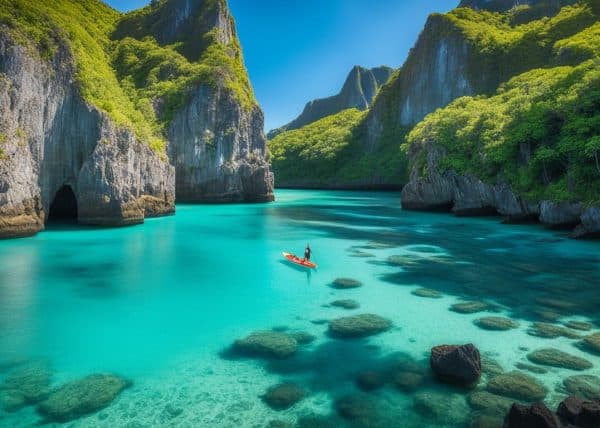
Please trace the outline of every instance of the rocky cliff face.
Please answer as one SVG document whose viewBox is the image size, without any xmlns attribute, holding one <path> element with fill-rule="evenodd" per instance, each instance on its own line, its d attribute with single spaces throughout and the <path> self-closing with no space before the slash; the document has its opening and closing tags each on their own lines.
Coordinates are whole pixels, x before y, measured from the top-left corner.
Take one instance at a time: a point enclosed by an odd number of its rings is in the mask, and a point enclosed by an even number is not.
<svg viewBox="0 0 600 428">
<path fill-rule="evenodd" d="M 84 101 L 73 84 L 74 70 L 72 59 L 66 46 L 61 45 L 51 62 L 44 61 L 31 50 L 14 42 L 6 28 L 0 28 L 0 68 L 2 89 L 0 93 L 0 122 L 5 141 L 1 146 L 6 155 L 0 160 L 0 237 L 27 236 L 43 229 L 54 196 L 62 186 L 69 186 L 75 195 L 79 209 L 78 220 L 82 223 L 106 225 L 122 225 L 142 222 L 144 217 L 174 213 L 174 169 L 146 146 L 142 144 L 127 130 L 116 127 L 105 115 Z"/>
<path fill-rule="evenodd" d="M 52 202 L 58 190 L 64 186 L 71 188 L 77 200 L 79 222 L 106 225 L 122 225 L 142 222 L 145 216 L 165 215 L 174 212 L 174 169 L 146 146 L 140 143 L 128 130 L 116 127 L 106 115 L 84 101 L 73 82 L 75 77 L 73 60 L 67 47 L 62 43 L 50 62 L 43 60 L 31 49 L 15 43 L 6 27 L 0 27 L 0 121 L 3 138 L 2 148 L 4 155 L 0 160 L 0 237 L 26 236 L 43 229 Z"/>
<path fill-rule="evenodd" d="M 270 131 L 268 135 L 269 139 L 273 138 L 281 132 L 297 129 L 323 118 L 340 112 L 350 108 L 356 108 L 360 110 L 365 110 L 369 108 L 380 87 L 386 83 L 392 74 L 393 70 L 389 67 L 384 66 L 368 69 L 359 66 L 355 66 L 348 75 L 340 93 L 334 96 L 315 100 L 308 102 L 300 116 L 288 124 L 280 128 Z"/>
</svg>

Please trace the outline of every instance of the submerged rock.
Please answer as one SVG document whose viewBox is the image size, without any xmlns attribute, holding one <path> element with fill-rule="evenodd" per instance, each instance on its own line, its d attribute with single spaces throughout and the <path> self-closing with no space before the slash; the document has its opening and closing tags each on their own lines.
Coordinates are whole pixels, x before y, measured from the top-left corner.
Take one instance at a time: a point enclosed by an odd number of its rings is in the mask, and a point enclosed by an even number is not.
<svg viewBox="0 0 600 428">
<path fill-rule="evenodd" d="M 466 302 L 461 302 L 451 305 L 450 309 L 451 311 L 463 314 L 468 314 L 491 310 L 492 306 L 486 302 L 478 301 L 464 301 Z"/>
<path fill-rule="evenodd" d="M 561 428 L 556 416 L 542 403 L 536 403 L 530 406 L 521 405 L 514 403 L 505 418 L 503 428 Z"/>
<path fill-rule="evenodd" d="M 488 356 L 484 355 L 481 358 L 482 373 L 484 373 L 489 376 L 491 375 L 493 376 L 501 374 L 505 372 L 502 366 L 496 361 Z"/>
<path fill-rule="evenodd" d="M 305 397 L 305 393 L 303 389 L 292 383 L 283 383 L 270 387 L 262 397 L 263 401 L 272 408 L 276 410 L 284 410 L 294 405 Z"/>
<path fill-rule="evenodd" d="M 350 310 L 354 309 L 358 309 L 360 307 L 360 303 L 354 300 L 350 299 L 343 299 L 341 300 L 337 300 L 330 303 L 331 306 Z"/>
<path fill-rule="evenodd" d="M 528 371 L 537 374 L 544 374 L 548 372 L 548 370 L 542 367 L 537 366 L 524 363 L 518 363 L 514 365 L 517 369 Z"/>
<path fill-rule="evenodd" d="M 19 367 L 8 375 L 8 376 L 0 386 L 0 390 L 6 391 L 3 399 L 4 405 L 13 409 L 17 408 L 18 401 L 22 400 L 27 404 L 33 404 L 42 400 L 49 394 L 52 375 L 52 373 L 46 364 L 42 363 L 34 362 Z"/>
<path fill-rule="evenodd" d="M 359 388 L 365 391 L 370 391 L 378 389 L 384 386 L 385 382 L 384 377 L 382 373 L 375 371 L 370 370 L 359 373 L 356 379 L 356 383 Z"/>
<path fill-rule="evenodd" d="M 79 380 L 68 383 L 51 393 L 48 398 L 39 404 L 38 411 L 46 420 L 62 422 L 65 422 L 99 410 L 107 406 L 126 388 L 130 385 L 130 382 L 116 376 L 109 374 L 94 374 Z"/>
<path fill-rule="evenodd" d="M 363 285 L 360 281 L 354 279 L 348 278 L 337 278 L 329 285 L 333 288 L 340 289 L 348 289 L 357 288 Z"/>
<path fill-rule="evenodd" d="M 579 321 L 568 321 L 564 323 L 565 326 L 572 329 L 583 331 L 588 331 L 590 330 L 594 327 L 591 323 Z"/>
<path fill-rule="evenodd" d="M 513 371 L 492 378 L 488 383 L 487 390 L 495 394 L 523 401 L 533 402 L 545 398 L 547 391 L 545 387 L 538 381 L 534 378 L 526 374 L 517 371 Z"/>
<path fill-rule="evenodd" d="M 478 381 L 481 375 L 481 360 L 479 350 L 472 344 L 464 345 L 443 345 L 434 347 L 431 351 L 430 364 L 431 368 L 437 377 L 444 382 L 464 386 L 468 386 Z"/>
<path fill-rule="evenodd" d="M 587 401 L 582 400 L 580 397 L 571 396 L 564 400 L 558 407 L 557 414 L 572 426 L 584 428 L 595 428 L 600 427 L 600 397 Z"/>
<path fill-rule="evenodd" d="M 600 332 L 587 336 L 582 340 L 581 345 L 582 349 L 588 350 L 594 352 L 592 353 L 600 354 Z"/>
<path fill-rule="evenodd" d="M 329 322 L 329 332 L 333 337 L 346 338 L 357 338 L 369 336 L 381 333 L 390 329 L 392 325 L 392 322 L 380 316 L 372 314 L 363 314 L 335 319 Z"/>
<path fill-rule="evenodd" d="M 404 372 L 398 371 L 393 374 L 393 378 L 392 380 L 395 386 L 403 390 L 410 391 L 417 389 L 423 384 L 425 377 L 423 374 L 408 371 Z"/>
<path fill-rule="evenodd" d="M 514 401 L 513 399 L 490 393 L 486 391 L 477 391 L 470 394 L 467 400 L 471 408 L 483 411 L 487 414 L 491 414 L 504 416 L 510 408 Z"/>
<path fill-rule="evenodd" d="M 593 367 L 593 364 L 587 360 L 558 350 L 556 349 L 549 348 L 537 350 L 528 354 L 527 357 L 531 362 L 538 364 L 581 371 Z"/>
<path fill-rule="evenodd" d="M 419 288 L 417 289 L 412 291 L 411 294 L 412 294 L 419 297 L 429 298 L 433 298 L 435 299 L 443 297 L 443 294 L 435 290 L 427 288 Z"/>
<path fill-rule="evenodd" d="M 579 334 L 567 328 L 557 325 L 548 323 L 540 322 L 536 322 L 526 331 L 529 335 L 538 337 L 547 338 L 551 338 L 564 337 L 573 339 L 580 338 Z"/>
<path fill-rule="evenodd" d="M 500 317 L 485 317 L 475 320 L 474 322 L 477 326 L 481 328 L 486 330 L 501 331 L 513 329 L 518 328 L 519 323 L 512 320 L 508 318 Z"/>
<path fill-rule="evenodd" d="M 0 390 L 0 409 L 9 412 L 15 412 L 28 404 L 23 394 L 16 390 Z"/>
<path fill-rule="evenodd" d="M 270 331 L 258 331 L 251 334 L 245 338 L 236 340 L 233 346 L 234 351 L 249 356 L 279 358 L 287 358 L 291 356 L 297 351 L 298 343 L 295 339 L 286 333 Z"/>
<path fill-rule="evenodd" d="M 446 426 L 463 426 L 465 417 L 468 413 L 468 408 L 463 395 L 452 393 L 446 393 L 430 391 L 425 391 L 414 394 L 413 401 L 413 405 L 416 411 L 429 419 L 432 419 L 438 422 L 442 422 Z"/>
<path fill-rule="evenodd" d="M 351 395 L 342 397 L 336 400 L 334 405 L 337 412 L 340 416 L 346 419 L 360 423 L 364 423 L 375 420 L 375 406 L 370 398 L 361 394 Z"/>
<path fill-rule="evenodd" d="M 315 340 L 316 340 L 316 336 L 306 332 L 301 331 L 299 332 L 293 332 L 288 334 L 289 336 L 295 340 L 299 345 L 303 345 L 311 343 Z"/>
<path fill-rule="evenodd" d="M 600 396 L 600 377 L 589 375 L 573 375 L 562 380 L 566 390 L 573 395 L 579 396 L 585 399 L 592 399 Z"/>
</svg>

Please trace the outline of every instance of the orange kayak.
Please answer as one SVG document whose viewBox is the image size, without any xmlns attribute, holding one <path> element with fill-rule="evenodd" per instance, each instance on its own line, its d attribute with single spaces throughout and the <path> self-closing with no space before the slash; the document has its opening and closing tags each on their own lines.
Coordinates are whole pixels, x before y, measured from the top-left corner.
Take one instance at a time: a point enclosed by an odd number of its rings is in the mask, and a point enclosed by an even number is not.
<svg viewBox="0 0 600 428">
<path fill-rule="evenodd" d="M 297 265 L 312 269 L 318 268 L 316 264 L 298 257 L 295 255 L 290 253 L 284 252 L 283 251 L 283 256 L 289 261 Z"/>
</svg>

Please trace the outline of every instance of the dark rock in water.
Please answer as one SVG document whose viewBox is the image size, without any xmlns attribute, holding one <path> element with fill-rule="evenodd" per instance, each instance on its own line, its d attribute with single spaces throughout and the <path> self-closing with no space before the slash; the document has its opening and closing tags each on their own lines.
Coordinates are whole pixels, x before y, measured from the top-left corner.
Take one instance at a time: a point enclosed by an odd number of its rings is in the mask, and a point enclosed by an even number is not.
<svg viewBox="0 0 600 428">
<path fill-rule="evenodd" d="M 294 405 L 305 397 L 305 393 L 303 389 L 292 383 L 283 383 L 269 388 L 262 397 L 263 401 L 272 408 L 276 410 L 284 410 Z"/>
<path fill-rule="evenodd" d="M 503 415 L 501 417 L 496 415 L 490 414 L 483 412 L 476 412 L 472 415 L 469 426 L 471 428 L 498 428 L 502 427 L 503 423 Z"/>
<path fill-rule="evenodd" d="M 526 331 L 529 335 L 538 337 L 547 338 L 551 338 L 564 337 L 574 339 L 580 338 L 579 334 L 573 331 L 561 326 L 553 324 L 541 322 L 536 322 Z"/>
<path fill-rule="evenodd" d="M 558 350 L 556 349 L 549 348 L 537 350 L 528 354 L 527 357 L 530 361 L 536 364 L 551 366 L 555 367 L 581 371 L 593 367 L 593 364 L 587 360 Z"/>
<path fill-rule="evenodd" d="M 560 428 L 560 424 L 556 416 L 542 403 L 536 403 L 531 406 L 520 405 L 515 403 L 511 408 L 505 418 L 503 428 Z"/>
<path fill-rule="evenodd" d="M 485 391 L 475 391 L 469 395 L 467 400 L 471 408 L 477 410 L 481 410 L 487 414 L 491 414 L 504 416 L 513 404 L 514 400 Z"/>
<path fill-rule="evenodd" d="M 578 397 L 570 396 L 561 403 L 556 413 L 564 420 L 571 424 L 571 426 L 585 428 L 595 428 L 600 427 L 600 397 L 590 401 L 585 401 Z"/>
<path fill-rule="evenodd" d="M 459 345 L 443 345 L 432 348 L 430 360 L 430 366 L 437 377 L 444 382 L 455 384 L 461 386 L 469 386 L 475 383 L 481 377 L 481 360 L 479 350 L 473 344 Z"/>
<path fill-rule="evenodd" d="M 371 399 L 364 395 L 348 395 L 350 396 L 345 396 L 336 400 L 334 405 L 337 412 L 343 418 L 360 423 L 364 423 L 375 420 L 375 407 Z"/>
<path fill-rule="evenodd" d="M 343 338 L 359 338 L 374 335 L 389 330 L 393 324 L 388 320 L 380 316 L 372 314 L 362 314 L 358 315 L 335 319 L 329 322 L 329 334 L 334 337 Z"/>
<path fill-rule="evenodd" d="M 341 300 L 337 300 L 330 303 L 331 306 L 350 310 L 359 308 L 360 304 L 356 301 L 351 299 L 343 299 Z"/>
<path fill-rule="evenodd" d="M 423 384 L 425 377 L 422 373 L 408 372 L 410 371 L 404 372 L 399 371 L 394 373 L 392 380 L 395 386 L 403 390 L 410 391 L 416 390 Z"/>
<path fill-rule="evenodd" d="M 19 400 L 19 395 L 28 404 L 34 404 L 44 399 L 49 393 L 52 373 L 45 363 L 37 362 L 32 362 L 19 367 L 10 373 L 0 386 L 0 390 L 11 391 L 4 398 L 5 405 L 14 408 Z"/>
<path fill-rule="evenodd" d="M 592 399 L 600 396 L 600 377 L 589 375 L 573 375 L 562 380 L 566 390 L 573 395 L 579 396 L 585 399 Z"/>
<path fill-rule="evenodd" d="M 435 290 L 427 288 L 419 288 L 417 289 L 412 291 L 411 294 L 412 294 L 419 297 L 430 298 L 435 298 L 435 299 L 443 297 L 443 294 Z"/>
<path fill-rule="evenodd" d="M 591 351 L 592 352 L 600 355 L 600 332 L 587 336 L 582 340 L 581 345 L 582 349 Z"/>
<path fill-rule="evenodd" d="M 474 322 L 477 326 L 481 328 L 486 330 L 501 331 L 513 329 L 518 328 L 519 324 L 511 319 L 502 317 L 484 317 L 476 320 Z"/>
<path fill-rule="evenodd" d="M 564 323 L 565 326 L 572 329 L 583 331 L 588 331 L 590 330 L 594 327 L 591 323 L 579 321 L 568 321 Z"/>
<path fill-rule="evenodd" d="M 340 289 L 348 289 L 357 288 L 361 286 L 362 286 L 362 282 L 359 281 L 354 279 L 348 278 L 337 278 L 329 285 L 333 288 Z"/>
<path fill-rule="evenodd" d="M 514 365 L 517 369 L 528 371 L 537 374 L 544 374 L 548 372 L 548 370 L 542 367 L 537 366 L 524 363 L 518 363 Z"/>
<path fill-rule="evenodd" d="M 269 331 L 258 331 L 251 334 L 245 338 L 236 340 L 233 346 L 234 351 L 244 355 L 259 357 L 283 358 L 287 358 L 291 356 L 297 351 L 298 343 L 294 338 L 287 334 L 279 332 Z"/>
<path fill-rule="evenodd" d="M 370 370 L 363 372 L 359 373 L 356 379 L 356 383 L 359 388 L 365 391 L 370 391 L 375 390 L 381 388 L 385 384 L 385 380 L 382 373 L 375 371 Z"/>
<path fill-rule="evenodd" d="M 295 340 L 298 344 L 303 345 L 311 343 L 315 340 L 316 340 L 316 336 L 306 332 L 301 331 L 299 332 L 294 332 L 287 334 Z"/>
<path fill-rule="evenodd" d="M 46 420 L 52 421 L 65 422 L 99 410 L 107 406 L 126 388 L 130 385 L 130 382 L 116 376 L 109 374 L 94 374 L 73 382 L 67 383 L 51 393 L 48 398 L 39 404 L 38 411 Z"/>
<path fill-rule="evenodd" d="M 487 389 L 489 392 L 518 400 L 533 402 L 545 398 L 547 391 L 545 387 L 538 381 L 534 378 L 521 372 L 513 371 L 495 377 L 488 382 Z"/>
<path fill-rule="evenodd" d="M 465 302 L 461 302 L 451 305 L 450 310 L 454 312 L 465 314 L 469 314 L 474 313 L 491 310 L 492 306 L 487 303 L 479 301 L 467 301 Z"/>
</svg>

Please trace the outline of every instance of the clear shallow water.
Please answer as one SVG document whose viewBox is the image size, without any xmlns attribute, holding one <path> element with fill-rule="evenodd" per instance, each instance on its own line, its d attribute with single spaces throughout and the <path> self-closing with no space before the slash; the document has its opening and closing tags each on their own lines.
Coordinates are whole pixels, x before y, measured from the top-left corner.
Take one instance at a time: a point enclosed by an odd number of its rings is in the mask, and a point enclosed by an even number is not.
<svg viewBox="0 0 600 428">
<path fill-rule="evenodd" d="M 472 342 L 507 371 L 526 359 L 527 350 L 551 346 L 585 358 L 595 365 L 584 374 L 600 375 L 600 358 L 574 346 L 578 341 L 564 338 L 544 339 L 525 334 L 531 323 L 553 314 L 562 322 L 572 319 L 596 323 L 593 331 L 600 329 L 600 243 L 567 240 L 565 234 L 531 226 L 501 226 L 497 219 L 457 218 L 452 216 L 402 211 L 395 193 L 279 191 L 274 205 L 178 206 L 175 217 L 148 220 L 144 225 L 119 229 L 54 227 L 30 239 L 0 241 L 0 362 L 16 359 L 45 359 L 53 368 L 55 385 L 96 372 L 114 372 L 132 379 L 134 384 L 105 410 L 69 424 L 73 426 L 264 426 L 273 418 L 291 422 L 304 415 L 334 413 L 332 400 L 357 392 L 353 379 L 359 371 L 381 368 L 402 357 L 423 365 L 431 345 Z M 368 395 L 374 406 L 372 422 L 381 426 L 461 426 L 469 423 L 464 393 L 428 383 L 410 394 L 390 386 Z M 256 330 L 283 326 L 315 334 L 319 338 L 292 359 L 279 362 L 223 358 L 220 353 L 234 340 Z M 327 326 L 310 322 L 353 313 L 376 313 L 394 321 L 394 330 L 361 341 L 339 341 L 325 336 Z M 521 327 L 504 333 L 481 330 L 472 322 L 486 313 L 463 315 L 448 311 L 450 305 L 462 299 L 482 299 L 498 305 L 498 315 L 513 317 Z M 306 399 L 290 409 L 279 413 L 265 406 L 259 397 L 267 387 L 283 380 L 293 380 L 309 391 Z M 431 419 L 416 411 L 413 400 L 417 393 L 439 393 L 454 403 L 454 416 Z M 301 252 L 310 241 L 319 270 L 309 276 L 281 262 L 281 251 Z M 576 372 L 551 368 L 547 374 L 535 375 L 550 391 L 546 399 L 552 406 L 563 397 L 562 380 Z M 32 406 L 15 413 L 0 412 L 0 426 L 31 426 L 39 420 Z M 339 276 L 361 279 L 365 286 L 352 290 L 334 290 L 326 285 Z M 358 311 L 348 311 L 322 306 L 339 298 L 353 298 L 362 304 Z M 410 294 L 417 287 L 429 287 L 445 294 L 442 299 L 426 299 Z M 387 263 L 388 256 L 401 256 L 399 265 Z M 170 406 L 183 411 L 176 416 L 166 409 Z M 355 257 L 357 249 L 374 257 Z"/>
</svg>

